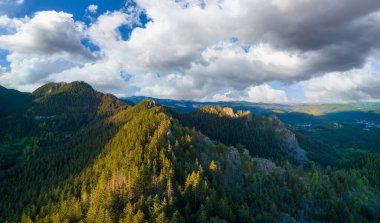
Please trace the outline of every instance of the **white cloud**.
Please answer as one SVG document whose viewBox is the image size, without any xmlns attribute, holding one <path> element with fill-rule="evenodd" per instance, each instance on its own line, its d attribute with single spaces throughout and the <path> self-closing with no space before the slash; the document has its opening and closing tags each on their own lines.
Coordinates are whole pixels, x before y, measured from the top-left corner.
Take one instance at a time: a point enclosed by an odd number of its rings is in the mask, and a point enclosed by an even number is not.
<svg viewBox="0 0 380 223">
<path fill-rule="evenodd" d="M 87 11 L 91 13 L 96 13 L 98 8 L 98 6 L 93 4 L 92 4 L 87 7 Z"/>
<path fill-rule="evenodd" d="M 191 64 L 189 69 L 179 68 L 170 70 L 155 68 L 159 72 L 151 73 L 148 69 L 140 75 L 134 75 L 130 82 L 141 89 L 137 94 L 143 94 L 154 95 L 162 97 L 171 97 L 175 96 L 182 99 L 203 99 L 218 93 L 222 89 L 245 89 L 255 84 L 263 84 L 275 79 L 286 80 L 294 76 L 301 65 L 299 61 L 302 60 L 296 55 L 292 56 L 284 52 L 274 50 L 269 46 L 260 44 L 252 47 L 247 53 L 238 43 L 220 42 L 218 44 L 208 47 L 202 51 L 198 61 Z M 136 71 L 136 73 L 141 72 L 145 71 Z"/>
<path fill-rule="evenodd" d="M 271 88 L 269 85 L 259 85 L 261 86 L 257 86 L 249 88 L 248 93 L 248 99 L 249 101 L 258 102 L 264 102 L 283 103 L 287 103 L 289 100 L 285 92 L 286 91 Z"/>
<path fill-rule="evenodd" d="M 289 101 L 285 91 L 272 88 L 272 87 L 267 84 L 263 84 L 263 85 L 256 86 L 252 86 L 248 88 L 244 91 L 243 92 L 239 92 L 227 91 L 226 93 L 222 94 L 217 94 L 213 96 L 212 100 L 215 101 L 247 101 L 252 102 L 275 103 L 288 103 Z"/>
<path fill-rule="evenodd" d="M 35 86 L 34 83 L 43 83 L 43 79 L 52 74 L 60 72 L 95 60 L 95 56 L 84 47 L 81 43 L 81 39 L 83 35 L 82 24 L 74 22 L 71 15 L 63 12 L 47 11 L 37 13 L 32 19 L 5 19 L 3 20 L 15 27 L 16 33 L 0 36 L 0 48 L 8 50 L 11 53 L 6 57 L 10 64 L 10 72 L 4 74 L 0 76 L 0 83 L 11 87 L 22 88 L 22 85 Z"/>
<path fill-rule="evenodd" d="M 18 24 L 17 34 L 5 35 L 0 36 L 0 48 L 6 49 L 14 52 L 26 54 L 39 55 L 45 55 L 68 54 L 77 56 L 83 59 L 93 59 L 93 55 L 82 45 L 80 41 L 82 37 L 81 30 L 80 31 L 81 25 L 74 22 L 72 15 L 63 12 L 47 11 L 37 13 L 32 19 L 22 24 Z"/>
<path fill-rule="evenodd" d="M 117 49 L 118 46 L 123 44 L 120 31 L 119 32 L 119 27 L 132 24 L 134 21 L 130 15 L 118 11 L 111 13 L 106 13 L 98 17 L 97 21 L 89 27 L 88 31 L 88 35 L 94 43 L 100 47 L 103 51 L 107 53 L 112 53 L 108 50 L 114 51 L 118 51 L 121 49 Z"/>
<path fill-rule="evenodd" d="M 3 35 L 7 34 L 14 33 L 25 23 L 30 19 L 28 17 L 20 18 L 10 18 L 6 15 L 2 15 L 1 17 L 0 15 L 0 34 L 4 34 Z"/>
<path fill-rule="evenodd" d="M 78 80 L 85 81 L 97 89 L 107 92 L 111 90 L 126 90 L 126 85 L 120 74 L 121 74 L 120 65 L 116 62 L 108 59 L 104 59 L 95 63 L 87 63 L 83 66 L 70 68 L 58 73 L 54 73 L 50 75 L 43 80 L 46 82 L 57 82 L 61 81 L 70 82 L 74 80 Z"/>
<path fill-rule="evenodd" d="M 329 73 L 323 76 L 310 79 L 301 83 L 305 90 L 306 99 L 310 102 L 346 102 L 369 101 L 379 101 L 380 97 L 380 74 L 376 73 L 368 68 L 358 69 L 345 72 L 339 72 Z"/>
</svg>

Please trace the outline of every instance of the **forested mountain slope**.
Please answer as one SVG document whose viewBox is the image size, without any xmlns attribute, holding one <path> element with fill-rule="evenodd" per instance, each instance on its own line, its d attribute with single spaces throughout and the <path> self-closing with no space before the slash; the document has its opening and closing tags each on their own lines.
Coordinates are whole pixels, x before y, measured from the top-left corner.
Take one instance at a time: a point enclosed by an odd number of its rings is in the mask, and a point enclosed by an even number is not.
<svg viewBox="0 0 380 223">
<path fill-rule="evenodd" d="M 24 110 L 28 107 L 29 107 L 33 97 L 31 94 L 25 93 L 20 92 L 16 90 L 4 88 L 5 87 L 0 86 L 0 103 L 1 107 L 0 112 L 0 118 L 8 115 L 12 113 L 17 113 Z"/>
<path fill-rule="evenodd" d="M 315 221 L 332 222 L 375 222 L 380 220 L 380 190 L 374 169 L 379 168 L 379 157 L 372 156 L 366 161 L 361 160 L 355 163 L 355 168 L 336 170 L 319 168 L 314 166 L 295 166 L 284 159 L 276 162 L 259 157 L 253 158 L 244 146 L 231 147 L 212 140 L 198 131 L 184 126 L 183 120 L 177 119 L 173 112 L 151 100 L 145 101 L 133 106 L 122 103 L 113 97 L 95 91 L 86 84 L 77 82 L 72 84 L 53 84 L 45 86 L 33 94 L 33 99 L 20 120 L 8 116 L 1 119 L 1 125 L 8 123 L 1 136 L 1 154 L 21 151 L 13 157 L 5 156 L 11 164 L 0 166 L 0 222 L 199 222 L 311 222 Z M 272 147 L 277 152 L 283 151 L 281 147 Z M 230 115 L 241 116 L 246 115 L 226 112 Z M 9 123 L 19 127 L 17 132 Z M 78 100 L 69 100 L 73 96 Z"/>
<path fill-rule="evenodd" d="M 231 108 L 215 106 L 206 106 L 198 110 L 188 113 L 173 113 L 180 121 L 191 128 L 194 127 L 213 139 L 220 141 L 228 145 L 234 145 L 241 144 L 245 146 L 252 156 L 257 156 L 279 160 L 291 159 L 301 163 L 307 161 L 306 153 L 298 144 L 297 139 L 293 133 L 285 127 L 283 123 L 279 119 L 274 116 L 258 116 L 248 111 L 242 111 L 235 113 Z"/>
<path fill-rule="evenodd" d="M 300 147 L 307 152 L 307 159 L 324 166 L 341 166 L 346 163 L 367 155 L 380 152 L 380 103 L 373 102 L 369 103 L 327 104 L 277 104 L 255 103 L 240 101 L 234 101 L 204 102 L 180 100 L 163 99 L 149 98 L 155 100 L 159 104 L 164 105 L 178 112 L 184 113 L 188 112 L 199 113 L 196 110 L 206 106 L 220 107 L 229 107 L 236 111 L 242 110 L 251 112 L 258 115 L 274 115 L 280 119 L 285 125 L 285 127 L 295 134 Z M 137 103 L 150 97 L 136 96 L 125 98 L 121 98 L 122 101 Z M 218 131 L 219 130 L 211 131 L 210 137 Z M 199 128 L 192 123 L 190 125 Z"/>
</svg>

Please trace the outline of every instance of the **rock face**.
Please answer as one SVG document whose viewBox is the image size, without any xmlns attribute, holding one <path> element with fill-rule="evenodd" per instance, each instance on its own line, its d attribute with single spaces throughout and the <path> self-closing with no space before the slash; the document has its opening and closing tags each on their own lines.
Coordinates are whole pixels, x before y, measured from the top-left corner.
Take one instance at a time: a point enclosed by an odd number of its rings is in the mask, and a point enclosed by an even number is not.
<svg viewBox="0 0 380 223">
<path fill-rule="evenodd" d="M 206 106 L 201 109 L 201 110 L 208 113 L 214 114 L 220 116 L 236 117 L 235 116 L 235 114 L 232 108 L 227 107 L 213 106 Z"/>
<path fill-rule="evenodd" d="M 298 143 L 297 139 L 294 133 L 287 129 L 283 131 L 285 132 L 285 133 L 283 137 L 283 143 L 284 147 L 293 152 L 293 156 L 296 161 L 300 163 L 303 163 L 308 161 L 307 154 L 307 152 L 300 147 Z"/>
<path fill-rule="evenodd" d="M 157 105 L 156 101 L 152 100 L 146 100 L 147 106 L 149 108 L 155 107 Z"/>
<path fill-rule="evenodd" d="M 252 116 L 252 115 L 250 111 L 240 111 L 234 112 L 234 110 L 233 109 L 229 107 L 213 106 L 206 106 L 200 109 L 203 110 L 201 111 L 221 116 L 225 116 L 233 118 L 247 117 L 249 118 L 252 119 Z M 251 116 L 251 117 L 249 117 L 247 116 Z"/>
<path fill-rule="evenodd" d="M 230 146 L 229 148 L 229 152 L 227 156 L 227 159 L 231 161 L 234 165 L 235 166 L 236 166 L 240 167 L 241 163 L 241 158 L 239 153 L 236 147 Z"/>
<path fill-rule="evenodd" d="M 281 174 L 284 170 L 281 168 L 276 166 L 276 164 L 270 160 L 262 158 L 253 158 L 252 160 L 255 165 L 255 169 L 256 171 L 264 173 L 270 175 L 274 173 L 275 171 L 279 171 Z"/>
<path fill-rule="evenodd" d="M 285 171 L 282 167 L 277 166 L 274 162 L 268 159 L 256 157 L 254 158 L 250 155 L 248 149 L 243 149 L 239 152 L 237 148 L 233 146 L 228 146 L 227 152 L 222 156 L 215 160 L 218 163 L 222 163 L 226 164 L 227 162 L 228 169 L 224 169 L 224 173 L 227 177 L 226 183 L 230 185 L 230 186 L 235 184 L 236 177 L 241 170 L 241 166 L 243 163 L 243 159 L 249 160 L 248 162 L 252 163 L 254 167 L 254 171 L 268 175 L 273 175 L 276 171 L 282 175 Z M 196 139 L 197 143 L 203 143 L 209 145 L 209 146 L 216 145 L 216 142 L 212 141 L 206 136 L 199 132 L 192 130 L 192 136 Z"/>
<path fill-rule="evenodd" d="M 275 132 L 278 133 L 279 137 L 281 137 L 282 145 L 285 151 L 291 156 L 299 163 L 304 163 L 308 161 L 307 154 L 307 152 L 300 147 L 298 143 L 298 141 L 294 133 L 285 127 L 285 125 L 275 116 L 271 116 L 272 122 L 273 120 L 276 124 Z"/>
<path fill-rule="evenodd" d="M 224 113 L 229 116 L 235 116 L 233 109 L 228 107 L 224 107 L 223 110 Z"/>
</svg>

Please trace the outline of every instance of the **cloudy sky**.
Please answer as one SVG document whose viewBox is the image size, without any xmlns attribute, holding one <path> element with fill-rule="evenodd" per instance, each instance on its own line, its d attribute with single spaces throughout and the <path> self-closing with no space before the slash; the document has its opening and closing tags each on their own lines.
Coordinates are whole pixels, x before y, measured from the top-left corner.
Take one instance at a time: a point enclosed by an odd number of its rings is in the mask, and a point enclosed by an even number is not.
<svg viewBox="0 0 380 223">
<path fill-rule="evenodd" d="M 380 101 L 380 1 L 376 0 L 204 0 L 137 0 L 133 1 L 113 0 L 90 1 L 86 0 L 46 0 L 42 1 L 24 0 L 0 0 L 0 85 L 24 91 L 30 91 L 47 82 L 84 80 L 98 90 L 119 95 L 142 95 L 165 98 L 204 100 L 243 100 L 255 102 L 293 103 L 298 102 L 325 102 Z"/>
</svg>

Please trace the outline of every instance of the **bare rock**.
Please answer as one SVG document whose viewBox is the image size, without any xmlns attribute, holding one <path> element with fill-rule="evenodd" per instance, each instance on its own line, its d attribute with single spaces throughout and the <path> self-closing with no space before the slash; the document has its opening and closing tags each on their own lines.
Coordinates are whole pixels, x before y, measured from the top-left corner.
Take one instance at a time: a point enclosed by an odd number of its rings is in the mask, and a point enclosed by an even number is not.
<svg viewBox="0 0 380 223">
<path fill-rule="evenodd" d="M 304 163 L 308 161 L 307 154 L 307 152 L 299 146 L 298 141 L 296 136 L 293 132 L 286 128 L 284 124 L 275 116 L 271 116 L 270 119 L 274 122 L 276 126 L 275 128 L 275 132 L 278 133 L 281 138 L 282 145 L 286 153 L 292 157 L 299 163 Z"/>
<path fill-rule="evenodd" d="M 277 171 L 283 172 L 284 171 L 281 167 L 277 167 L 275 163 L 270 160 L 262 158 L 253 158 L 253 163 L 255 164 L 256 170 L 256 171 L 264 173 L 270 175 Z"/>
</svg>

